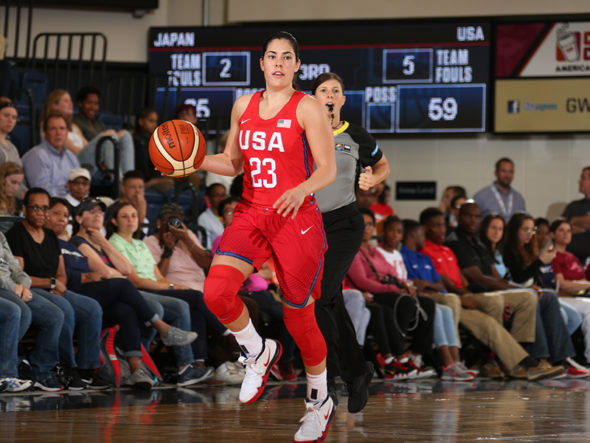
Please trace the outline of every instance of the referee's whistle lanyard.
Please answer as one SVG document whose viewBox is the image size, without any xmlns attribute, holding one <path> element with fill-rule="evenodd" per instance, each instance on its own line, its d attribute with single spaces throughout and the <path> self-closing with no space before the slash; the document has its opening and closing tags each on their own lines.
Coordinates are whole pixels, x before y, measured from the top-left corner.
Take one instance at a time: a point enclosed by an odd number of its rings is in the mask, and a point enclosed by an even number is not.
<svg viewBox="0 0 590 443">
<path fill-rule="evenodd" d="M 499 206 L 502 213 L 504 219 L 508 218 L 512 214 L 513 206 L 513 196 L 514 196 L 513 192 L 509 191 L 508 202 L 508 208 L 504 203 L 504 201 L 499 192 L 495 184 L 492 184 L 491 187 L 493 193 Z"/>
</svg>

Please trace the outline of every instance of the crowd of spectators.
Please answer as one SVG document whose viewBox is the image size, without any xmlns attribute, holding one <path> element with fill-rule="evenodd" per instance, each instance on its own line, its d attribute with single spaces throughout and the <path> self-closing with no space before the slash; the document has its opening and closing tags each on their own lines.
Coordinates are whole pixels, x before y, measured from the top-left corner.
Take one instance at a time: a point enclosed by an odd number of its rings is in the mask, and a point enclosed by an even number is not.
<svg viewBox="0 0 590 443">
<path fill-rule="evenodd" d="M 158 174 L 148 156 L 148 139 L 158 123 L 158 113 L 149 107 L 139 111 L 133 131 L 109 129 L 99 118 L 100 91 L 87 86 L 76 94 L 77 114 L 69 92 L 60 89 L 49 93 L 40 121 L 44 139 L 21 157 L 10 136 L 19 114 L 9 99 L 0 98 L 0 259 L 0 332 L 5 340 L 0 348 L 0 388 L 14 392 L 35 387 L 48 391 L 106 387 L 98 376 L 101 329 L 118 324 L 117 340 L 131 373 L 124 383 L 148 390 L 156 381 L 141 366 L 142 349 L 153 350 L 156 334 L 172 356 L 165 378 L 181 386 L 216 382 L 239 383 L 244 375 L 235 339 L 208 309 L 203 300 L 203 283 L 223 231 L 232 221 L 241 183 L 212 175 L 179 181 Z M 583 169 L 579 184 L 585 199 L 569 204 L 561 219 L 551 222 L 527 215 L 524 197 L 511 187 L 515 163 L 504 157 L 495 164 L 495 181 L 469 198 L 463 186 L 448 186 L 438 207 L 424 208 L 418 220 L 402 219 L 389 204 L 390 188 L 384 184 L 355 195 L 366 225 L 362 245 L 343 282 L 345 304 L 355 328 L 357 341 L 385 378 L 398 380 L 437 376 L 450 381 L 472 381 L 476 376 L 536 379 L 555 376 L 590 376 L 584 366 L 590 357 L 590 275 L 588 238 L 590 229 L 590 168 Z M 272 374 L 279 380 L 296 380 L 300 363 L 294 341 L 282 322 L 281 290 L 271 260 L 243 283 L 240 293 L 259 331 L 281 341 L 285 352 Z M 163 203 L 154 219 L 148 219 L 147 188 L 163 194 L 188 182 L 200 189 L 206 208 L 192 220 L 177 203 Z M 119 153 L 122 178 L 120 199 L 89 197 L 94 183 L 105 179 L 113 169 L 115 147 Z M 196 122 L 194 106 L 182 105 L 178 116 Z M 465 339 L 475 342 L 478 353 L 462 351 Z M 98 141 L 106 136 L 107 142 L 96 156 Z M 34 339 L 25 347 L 22 342 L 27 333 Z M 582 336 L 580 353 L 573 345 Z M 19 365 L 19 341 L 21 351 L 27 352 Z"/>
</svg>

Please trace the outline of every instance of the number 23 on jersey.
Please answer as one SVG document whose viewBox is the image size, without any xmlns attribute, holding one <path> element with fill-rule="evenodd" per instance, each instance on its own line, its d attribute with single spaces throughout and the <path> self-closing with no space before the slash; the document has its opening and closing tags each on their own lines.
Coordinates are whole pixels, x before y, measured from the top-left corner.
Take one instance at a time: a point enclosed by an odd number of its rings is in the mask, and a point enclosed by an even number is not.
<svg viewBox="0 0 590 443">
<path fill-rule="evenodd" d="M 256 131 L 246 130 L 240 132 L 239 141 L 241 150 L 247 150 L 251 148 L 255 151 L 281 152 L 285 152 L 281 132 L 272 132 L 269 140 L 267 142 L 267 133 L 263 131 Z M 250 172 L 252 180 L 252 186 L 256 188 L 273 188 L 277 186 L 276 163 L 275 159 L 271 157 L 261 158 L 248 156 L 249 158 Z"/>
</svg>

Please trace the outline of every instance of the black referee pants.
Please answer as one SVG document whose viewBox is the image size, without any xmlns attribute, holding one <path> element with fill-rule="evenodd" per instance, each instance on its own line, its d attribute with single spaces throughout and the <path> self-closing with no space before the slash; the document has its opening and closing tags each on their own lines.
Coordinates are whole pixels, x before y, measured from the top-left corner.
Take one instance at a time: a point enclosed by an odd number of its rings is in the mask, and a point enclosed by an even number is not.
<svg viewBox="0 0 590 443">
<path fill-rule="evenodd" d="M 327 237 L 328 249 L 325 255 L 325 261 L 321 289 L 321 298 L 315 302 L 315 313 L 318 325 L 323 335 L 327 345 L 327 369 L 329 379 L 340 375 L 344 381 L 348 383 L 352 382 L 353 378 L 363 375 L 367 370 L 363 353 L 357 341 L 353 324 L 345 308 L 342 293 L 342 282 L 355 256 L 360 249 L 364 228 L 363 218 L 355 204 L 351 204 L 322 214 L 325 232 Z"/>
</svg>

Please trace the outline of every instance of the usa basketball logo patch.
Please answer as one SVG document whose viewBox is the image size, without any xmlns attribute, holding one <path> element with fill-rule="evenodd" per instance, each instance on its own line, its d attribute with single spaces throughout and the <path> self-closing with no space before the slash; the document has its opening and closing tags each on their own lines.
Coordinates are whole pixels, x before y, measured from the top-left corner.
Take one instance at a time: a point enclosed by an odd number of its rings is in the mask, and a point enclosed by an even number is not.
<svg viewBox="0 0 590 443">
<path fill-rule="evenodd" d="M 279 119 L 277 123 L 277 127 L 280 128 L 290 128 L 291 126 L 291 119 Z"/>
</svg>

